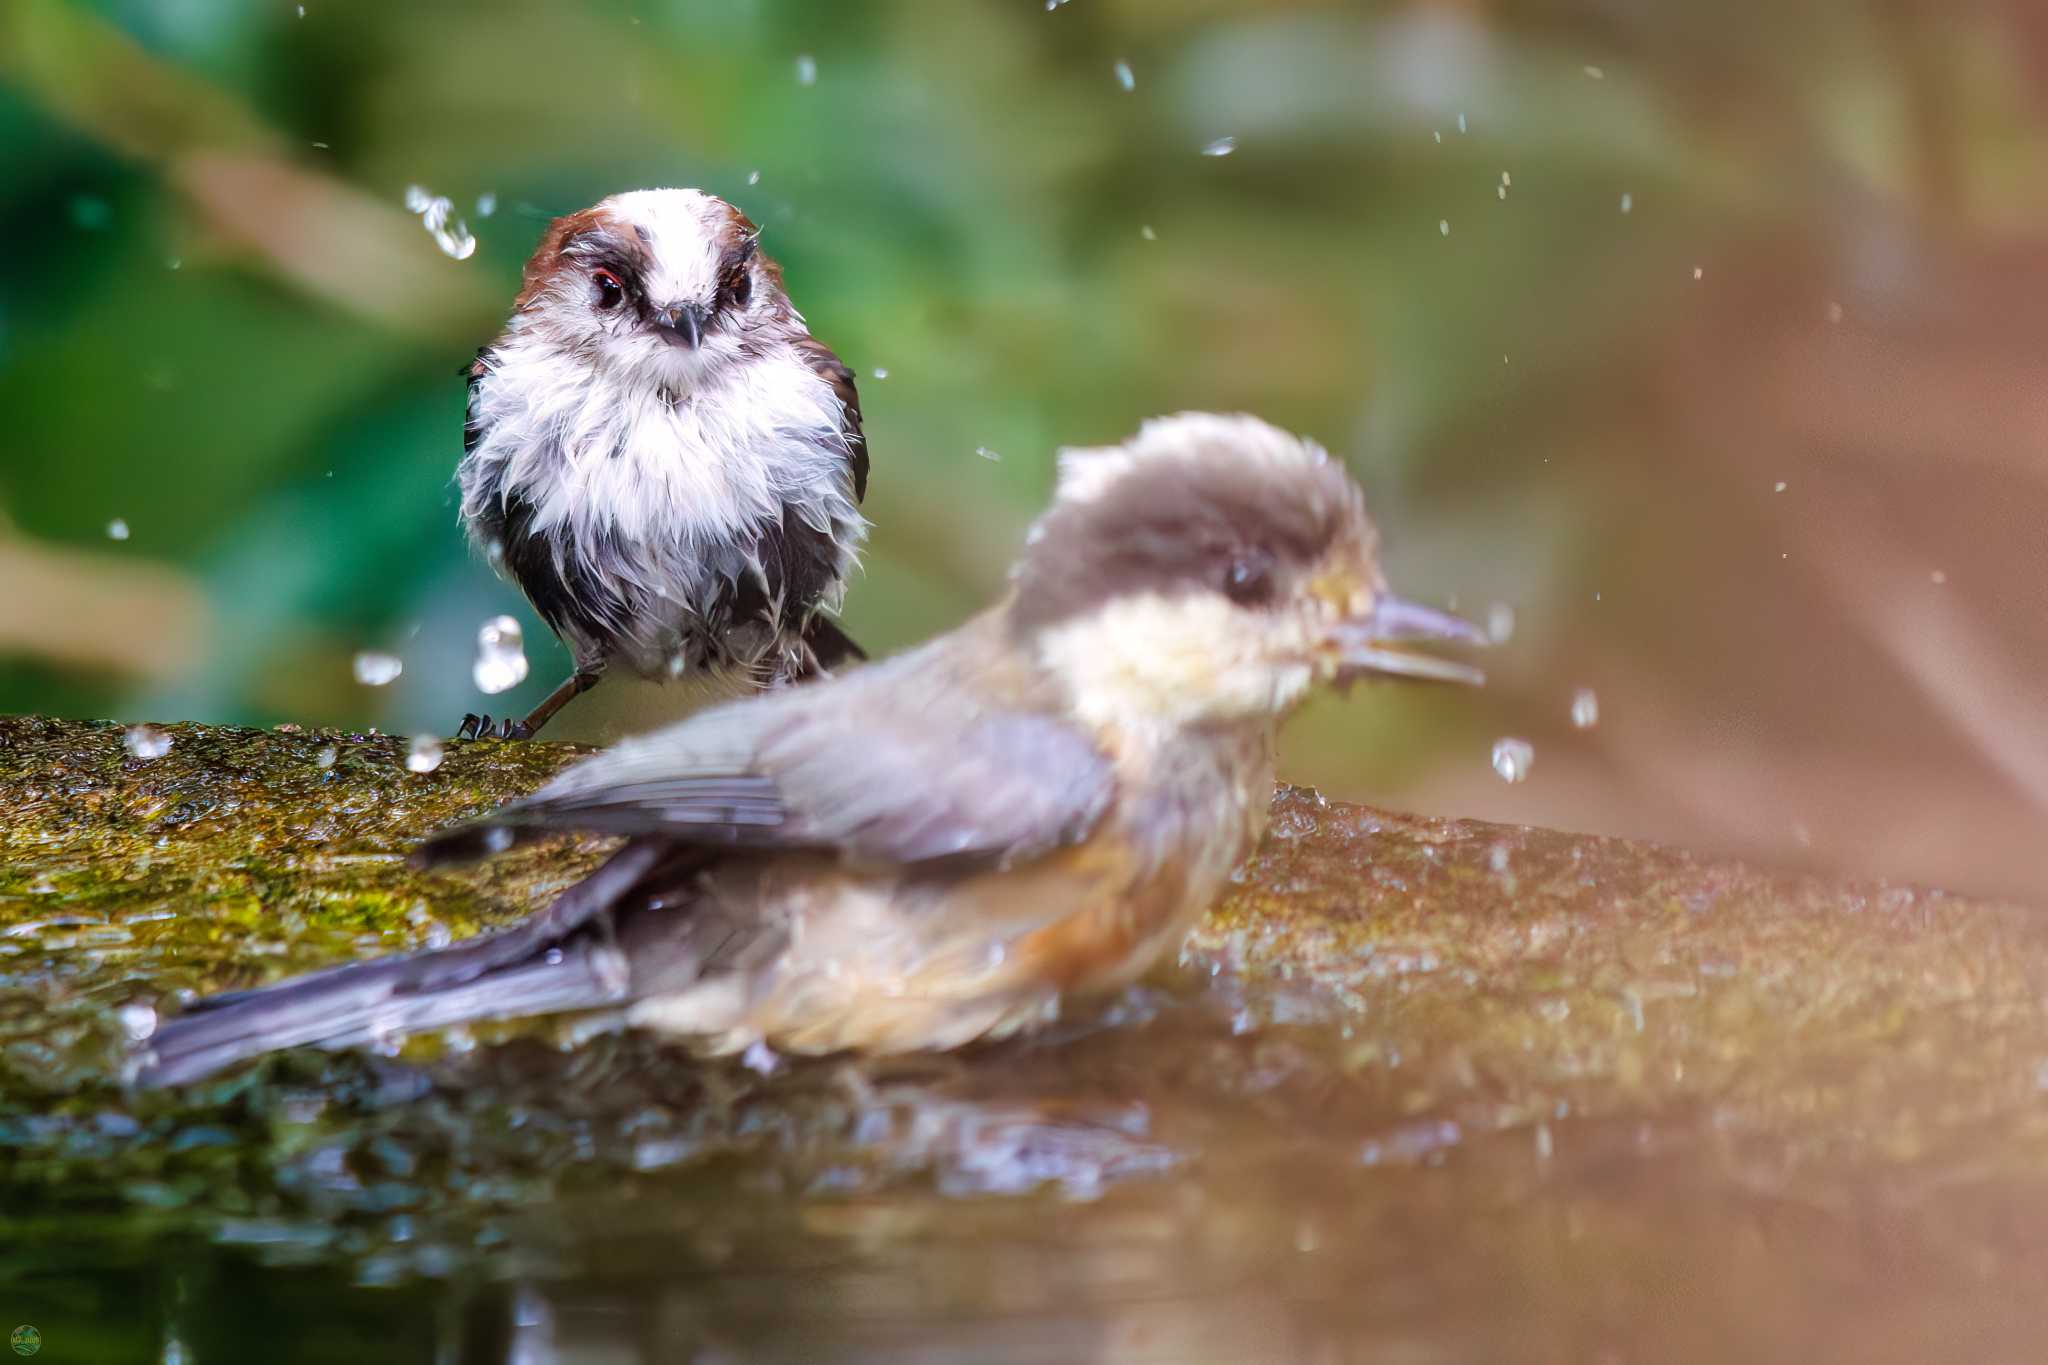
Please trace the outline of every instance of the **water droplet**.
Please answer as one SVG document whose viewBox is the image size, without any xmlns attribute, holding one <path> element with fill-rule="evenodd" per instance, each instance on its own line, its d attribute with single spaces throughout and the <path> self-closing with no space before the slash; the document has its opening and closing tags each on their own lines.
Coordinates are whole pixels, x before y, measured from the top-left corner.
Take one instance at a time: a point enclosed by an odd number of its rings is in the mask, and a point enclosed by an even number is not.
<svg viewBox="0 0 2048 1365">
<path fill-rule="evenodd" d="M 1117 81 L 1121 88 L 1127 92 L 1133 91 L 1135 87 L 1135 79 L 1133 70 L 1127 61 L 1120 59 L 1115 62 L 1113 70 Z"/>
<path fill-rule="evenodd" d="M 1468 130 L 1466 115 L 1461 111 L 1457 116 L 1457 126 L 1459 134 L 1466 134 Z"/>
<path fill-rule="evenodd" d="M 382 687 L 396 680 L 403 673 L 403 663 L 397 656 L 379 651 L 361 651 L 354 656 L 353 669 L 355 680 L 360 684 L 373 687 Z"/>
<path fill-rule="evenodd" d="M 1947 575 L 1944 570 L 1936 569 L 1931 572 L 1930 578 L 1932 583 L 1936 585 L 1944 585 L 1949 580 Z"/>
<path fill-rule="evenodd" d="M 123 737 L 124 748 L 131 757 L 141 761 L 150 761 L 161 758 L 171 750 L 173 740 L 170 734 L 156 727 L 145 724 L 139 724 L 125 729 Z"/>
<path fill-rule="evenodd" d="M 105 534 L 110 540 L 119 541 L 125 541 L 129 539 L 130 529 L 125 520 L 117 517 L 108 522 L 105 529 Z"/>
<path fill-rule="evenodd" d="M 1441 130 L 1433 130 L 1433 138 L 1436 143 L 1441 144 L 1442 140 Z"/>
<path fill-rule="evenodd" d="M 1703 267 L 1694 266 L 1692 276 L 1695 281 L 1700 281 L 1703 277 Z"/>
<path fill-rule="evenodd" d="M 486 192 L 478 196 L 475 205 L 475 210 L 480 218 L 488 218 L 493 215 L 497 206 L 497 195 L 493 192 Z"/>
<path fill-rule="evenodd" d="M 315 756 L 315 764 L 317 768 L 324 770 L 332 768 L 338 759 L 338 749 L 334 746 L 330 745 L 321 749 Z"/>
<path fill-rule="evenodd" d="M 1512 185 L 1511 174 L 1504 169 L 1501 175 L 1501 186 L 1508 187 Z"/>
<path fill-rule="evenodd" d="M 121 1005 L 116 1011 L 116 1017 L 127 1040 L 133 1044 L 148 1040 L 155 1033 L 158 1023 L 157 1013 L 153 1006 L 145 1002 L 131 1002 Z"/>
<path fill-rule="evenodd" d="M 1497 197 L 1503 201 L 1507 198 L 1508 187 L 1505 183 L 1497 187 Z"/>
<path fill-rule="evenodd" d="M 750 186 L 755 186 L 760 183 L 761 173 L 758 169 L 749 172 L 746 183 Z"/>
<path fill-rule="evenodd" d="M 434 195 L 418 184 L 407 187 L 404 201 L 408 210 L 421 218 L 423 225 L 444 253 L 455 260 L 468 259 L 476 249 L 476 240 L 461 220 L 455 220 L 453 227 L 449 226 L 452 202 L 448 197 Z"/>
<path fill-rule="evenodd" d="M 1787 482 L 1783 480 L 1775 481 L 1774 488 L 1774 492 L 1778 493 L 1782 493 L 1786 490 L 1788 486 Z"/>
<path fill-rule="evenodd" d="M 528 661 L 523 651 L 523 632 L 516 619 L 502 614 L 484 623 L 478 633 L 476 657 L 473 667 L 473 680 L 478 689 L 487 694 L 501 693 L 524 681 L 529 671 Z"/>
<path fill-rule="evenodd" d="M 1519 783 L 1525 780 L 1533 763 L 1534 753 L 1533 745 L 1522 739 L 1509 737 L 1498 740 L 1493 746 L 1491 758 L 1493 768 L 1504 781 L 1511 783 Z"/>
<path fill-rule="evenodd" d="M 796 78 L 800 86 L 810 87 L 815 84 L 817 77 L 817 64 L 813 55 L 801 54 L 796 58 L 795 65 Z"/>
<path fill-rule="evenodd" d="M 1583 730 L 1590 729 L 1597 725 L 1599 718 L 1599 704 L 1596 692 L 1590 688 L 1580 688 L 1575 691 L 1572 699 L 1570 715 L 1574 727 Z"/>
<path fill-rule="evenodd" d="M 1155 229 L 1149 224 L 1141 225 L 1141 236 L 1144 240 L 1151 241 L 1157 241 L 1157 235 Z"/>
<path fill-rule="evenodd" d="M 1600 66 L 1588 64 L 1582 67 L 1584 74 L 1593 80 L 1603 80 L 1605 75 L 1604 69 Z"/>
<path fill-rule="evenodd" d="M 1000 453 L 986 446 L 978 445 L 975 449 L 975 453 L 983 459 L 991 461 L 1001 461 Z"/>
<path fill-rule="evenodd" d="M 1506 873 L 1510 867 L 1511 857 L 1509 848 L 1506 844 L 1496 843 L 1489 849 L 1489 865 L 1492 871 L 1497 874 Z"/>
<path fill-rule="evenodd" d="M 1838 302 L 1830 301 L 1827 306 L 1826 311 L 1827 320 L 1832 324 L 1838 324 L 1843 320 L 1844 312 L 1842 305 Z"/>
<path fill-rule="evenodd" d="M 445 754 L 444 744 L 437 736 L 422 734 L 414 737 L 411 741 L 405 765 L 411 772 L 422 774 L 434 772 L 442 764 Z"/>
<path fill-rule="evenodd" d="M 781 1057 L 762 1040 L 757 1039 L 747 1047 L 742 1056 L 742 1065 L 762 1076 L 773 1075 L 781 1066 Z"/>
<path fill-rule="evenodd" d="M 1439 231 L 1441 236 L 1448 237 L 1450 230 L 1450 225 L 1447 219 L 1439 221 Z"/>
<path fill-rule="evenodd" d="M 1625 215 L 1630 214 L 1632 210 L 1633 203 L 1632 194 L 1628 192 L 1624 192 L 1621 196 L 1620 201 L 1620 212 Z"/>
<path fill-rule="evenodd" d="M 1490 642 L 1495 645 L 1505 644 L 1512 636 L 1515 626 L 1515 610 L 1510 604 L 1496 603 L 1489 607 L 1487 615 L 1487 632 Z"/>
<path fill-rule="evenodd" d="M 1210 157 L 1224 157 L 1232 154 L 1236 150 L 1237 141 L 1234 136 L 1226 136 L 1214 140 L 1202 147 L 1202 155 Z"/>
<path fill-rule="evenodd" d="M 874 367 L 873 376 L 878 381 L 886 380 L 889 376 L 889 370 L 885 367 Z"/>
</svg>

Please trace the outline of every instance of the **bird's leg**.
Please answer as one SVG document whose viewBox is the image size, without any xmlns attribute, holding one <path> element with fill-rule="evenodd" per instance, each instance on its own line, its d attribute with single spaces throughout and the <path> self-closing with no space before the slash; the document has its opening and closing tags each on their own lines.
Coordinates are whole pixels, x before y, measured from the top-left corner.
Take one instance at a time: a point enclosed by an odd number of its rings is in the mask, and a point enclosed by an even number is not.
<svg viewBox="0 0 2048 1365">
<path fill-rule="evenodd" d="M 501 735 L 507 739 L 530 739 L 568 702 L 596 685 L 602 676 L 601 668 L 579 668 L 520 722 L 505 720 Z"/>
<path fill-rule="evenodd" d="M 499 738 L 510 740 L 528 740 L 570 700 L 593 687 L 602 676 L 602 667 L 587 669 L 580 668 L 521 721 L 508 716 L 496 723 L 489 714 L 466 713 L 456 734 L 456 739 Z"/>
</svg>

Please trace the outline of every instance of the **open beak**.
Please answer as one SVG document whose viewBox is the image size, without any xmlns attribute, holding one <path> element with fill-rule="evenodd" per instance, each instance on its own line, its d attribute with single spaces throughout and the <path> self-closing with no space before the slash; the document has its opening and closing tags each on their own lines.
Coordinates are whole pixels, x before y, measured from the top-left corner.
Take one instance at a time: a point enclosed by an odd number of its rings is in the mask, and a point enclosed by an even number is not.
<svg viewBox="0 0 2048 1365">
<path fill-rule="evenodd" d="M 1339 651 L 1338 681 L 1352 681 L 1370 674 L 1478 686 L 1484 683 L 1484 673 L 1470 665 L 1387 646 L 1396 642 L 1415 641 L 1488 645 L 1489 639 L 1478 627 L 1454 615 L 1389 596 L 1379 596 L 1368 616 L 1341 624 L 1334 639 Z"/>
<path fill-rule="evenodd" d="M 653 310 L 653 321 L 666 342 L 693 351 L 700 344 L 705 313 L 698 304 L 678 304 Z"/>
</svg>

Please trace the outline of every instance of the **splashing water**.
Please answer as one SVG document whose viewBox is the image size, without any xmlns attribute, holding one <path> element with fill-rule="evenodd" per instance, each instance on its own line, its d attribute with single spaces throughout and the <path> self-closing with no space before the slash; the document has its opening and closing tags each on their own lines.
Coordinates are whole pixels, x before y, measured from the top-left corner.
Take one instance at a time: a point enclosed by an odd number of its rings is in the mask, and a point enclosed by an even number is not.
<svg viewBox="0 0 2048 1365">
<path fill-rule="evenodd" d="M 127 1040 L 132 1043 L 144 1042 L 153 1036 L 158 1026 L 158 1016 L 153 1006 L 145 1002 L 131 1002 L 121 1005 L 116 1011 L 116 1017 Z"/>
<path fill-rule="evenodd" d="M 1533 745 L 1527 741 L 1519 738 L 1508 737 L 1497 740 L 1493 747 L 1491 758 L 1492 765 L 1497 774 L 1508 783 L 1519 783 L 1525 780 L 1533 763 L 1534 751 Z"/>
<path fill-rule="evenodd" d="M 478 243 L 463 221 L 455 220 L 453 227 L 448 226 L 453 202 L 445 196 L 435 196 L 420 185 L 408 186 L 405 196 L 405 204 L 408 210 L 421 218 L 423 224 L 443 253 L 456 260 L 468 259 L 474 252 Z"/>
<path fill-rule="evenodd" d="M 809 87 L 815 85 L 817 78 L 817 62 L 811 54 L 801 54 L 796 58 L 795 65 L 796 77 L 800 86 Z"/>
<path fill-rule="evenodd" d="M 412 738 L 406 760 L 406 766 L 409 771 L 420 774 L 430 773 L 441 767 L 445 754 L 445 748 L 441 739 L 434 735 L 421 734 Z"/>
<path fill-rule="evenodd" d="M 1002 457 L 1000 453 L 984 445 L 978 445 L 975 449 L 976 455 L 986 460 L 999 463 Z"/>
<path fill-rule="evenodd" d="M 1505 644 L 1513 636 L 1516 622 L 1515 610 L 1510 604 L 1496 602 L 1489 607 L 1487 615 L 1487 633 L 1490 643 L 1497 645 Z"/>
<path fill-rule="evenodd" d="M 1133 70 L 1127 61 L 1120 59 L 1115 62 L 1113 69 L 1116 79 L 1120 87 L 1127 92 L 1133 91 L 1135 87 L 1135 79 Z"/>
<path fill-rule="evenodd" d="M 119 541 L 125 541 L 129 539 L 130 529 L 124 518 L 115 518 L 107 523 L 105 533 L 110 540 Z"/>
<path fill-rule="evenodd" d="M 171 750 L 173 739 L 168 733 L 151 725 L 140 724 L 130 727 L 124 732 L 123 739 L 124 748 L 131 757 L 144 762 L 162 758 Z"/>
<path fill-rule="evenodd" d="M 493 192 L 485 192 L 476 199 L 475 210 L 479 218 L 490 218 L 497 208 L 497 195 Z"/>
<path fill-rule="evenodd" d="M 1625 192 L 1621 195 L 1619 209 L 1624 216 L 1632 213 L 1633 201 L 1632 193 Z"/>
<path fill-rule="evenodd" d="M 1209 157 L 1223 157 L 1231 155 L 1236 149 L 1237 139 L 1233 136 L 1226 136 L 1214 140 L 1202 147 L 1202 155 Z"/>
<path fill-rule="evenodd" d="M 1447 237 L 1450 233 L 1450 225 L 1447 219 L 1439 221 L 1439 232 L 1441 236 Z"/>
<path fill-rule="evenodd" d="M 353 671 L 356 682 L 366 686 L 377 687 L 386 686 L 397 679 L 403 673 L 403 663 L 397 656 L 379 651 L 362 651 L 355 655 L 353 661 Z"/>
<path fill-rule="evenodd" d="M 1592 688 L 1580 688 L 1575 691 L 1572 701 L 1570 714 L 1573 727 L 1583 730 L 1592 729 L 1599 721 L 1599 704 L 1597 695 Z"/>
<path fill-rule="evenodd" d="M 889 371 L 887 367 L 882 367 L 878 366 L 873 369 L 873 378 L 879 381 L 886 380 L 889 376 Z"/>
<path fill-rule="evenodd" d="M 518 622 L 510 616 L 501 615 L 484 623 L 478 634 L 476 658 L 473 667 L 473 680 L 478 689 L 487 694 L 501 693 L 517 685 L 528 676 L 529 664 L 523 650 L 523 632 Z"/>
</svg>

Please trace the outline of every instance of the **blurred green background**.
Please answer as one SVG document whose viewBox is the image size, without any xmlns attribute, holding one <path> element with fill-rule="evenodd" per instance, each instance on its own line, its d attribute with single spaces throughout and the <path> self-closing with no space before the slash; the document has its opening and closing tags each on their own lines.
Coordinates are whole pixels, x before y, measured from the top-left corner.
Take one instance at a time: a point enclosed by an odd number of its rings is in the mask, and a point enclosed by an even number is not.
<svg viewBox="0 0 2048 1365">
<path fill-rule="evenodd" d="M 732 199 L 758 221 L 811 325 L 859 374 L 874 462 L 871 552 L 845 612 L 858 639 L 892 649 L 948 627 L 988 600 L 1049 485 L 1056 446 L 1117 440 L 1150 413 L 1242 408 L 1317 437 L 1352 461 L 1388 534 L 1391 577 L 1407 595 L 1516 619 L 1485 697 L 1389 689 L 1320 702 L 1289 732 L 1286 774 L 1343 795 L 1733 848 L 1759 856 L 2031 895 L 2048 889 L 2035 849 L 2048 788 L 2043 532 L 2048 506 L 2047 18 L 2034 3 L 1310 3 L 1305 0 L 893 0 L 542 4 L 0 0 L 0 710 L 449 732 L 465 710 L 530 705 L 566 671 L 566 659 L 514 593 L 465 554 L 449 493 L 464 401 L 456 370 L 498 326 L 544 220 L 625 188 L 693 184 Z M 565 713 L 560 736 L 599 740 L 682 712 L 685 694 L 611 684 Z M 501 610 L 525 620 L 534 676 L 510 697 L 482 698 L 469 679 L 476 627 Z M 480 244 L 468 260 L 445 256 L 404 203 L 413 185 L 449 198 Z M 1509 733 L 1536 743 L 1529 781 L 1503 784 L 1487 752 Z M 380 690 L 353 681 L 360 649 L 398 653 L 405 674 Z M 1595 689 L 1600 725 L 1574 728 L 1571 697 Z"/>
</svg>

